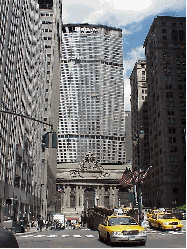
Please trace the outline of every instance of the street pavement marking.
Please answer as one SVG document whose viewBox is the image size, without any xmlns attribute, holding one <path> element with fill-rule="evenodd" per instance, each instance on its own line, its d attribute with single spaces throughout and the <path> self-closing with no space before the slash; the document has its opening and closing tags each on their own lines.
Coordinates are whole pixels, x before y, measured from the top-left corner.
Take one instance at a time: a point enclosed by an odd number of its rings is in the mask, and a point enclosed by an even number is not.
<svg viewBox="0 0 187 249">
<path fill-rule="evenodd" d="M 80 235 L 73 235 L 73 237 L 78 238 L 79 237 L 83 237 Z"/>
<path fill-rule="evenodd" d="M 28 235 L 22 235 L 24 236 L 19 236 L 22 237 L 28 237 Z"/>
<path fill-rule="evenodd" d="M 49 237 L 56 237 L 58 235 L 48 235 L 50 236 L 46 236 Z"/>
<path fill-rule="evenodd" d="M 37 238 L 41 237 L 45 237 L 47 235 L 37 235 L 33 237 L 39 237 Z"/>
<path fill-rule="evenodd" d="M 27 235 L 30 237 L 35 236 L 33 235 Z"/>
<path fill-rule="evenodd" d="M 85 236 L 89 238 L 94 237 L 94 235 L 87 235 Z"/>
<path fill-rule="evenodd" d="M 69 235 L 65 235 L 67 234 L 60 236 L 62 237 L 69 237 Z"/>
</svg>

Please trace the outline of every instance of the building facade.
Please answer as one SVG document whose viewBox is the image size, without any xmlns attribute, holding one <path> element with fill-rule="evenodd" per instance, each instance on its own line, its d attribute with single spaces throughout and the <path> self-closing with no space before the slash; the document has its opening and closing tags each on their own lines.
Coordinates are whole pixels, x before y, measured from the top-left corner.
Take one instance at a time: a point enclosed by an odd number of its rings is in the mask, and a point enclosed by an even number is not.
<svg viewBox="0 0 187 249">
<path fill-rule="evenodd" d="M 144 43 L 146 58 L 147 84 L 148 94 L 147 92 L 149 128 L 150 165 L 154 166 L 150 170 L 146 181 L 144 185 L 143 194 L 143 198 L 145 206 L 156 207 L 173 207 L 185 204 L 186 198 L 186 148 L 185 144 L 186 120 L 186 65 L 186 18 L 180 17 L 162 16 L 158 16 L 153 22 Z"/>
<path fill-rule="evenodd" d="M 77 24 L 68 24 L 62 26 L 62 48 L 61 71 L 60 98 L 59 120 L 58 141 L 58 163 L 74 162 L 75 163 L 81 162 L 86 154 L 90 152 L 102 163 L 121 163 L 125 162 L 125 137 L 124 114 L 123 58 L 122 45 L 122 30 L 101 25 Z"/>
<path fill-rule="evenodd" d="M 149 132 L 148 115 L 147 94 L 146 71 L 146 60 L 138 60 L 136 63 L 130 76 L 131 94 L 131 139 L 133 140 L 134 138 L 139 139 L 138 143 L 132 142 L 132 166 L 134 170 L 140 170 L 137 168 L 143 169 L 147 168 L 149 165 Z M 145 132 L 143 137 L 139 135 L 142 129 Z"/>
<path fill-rule="evenodd" d="M 131 129 L 131 111 L 125 111 L 125 150 L 126 154 L 125 155 L 126 163 L 128 163 L 132 162 L 132 146 Z"/>
<path fill-rule="evenodd" d="M 3 1 L 0 7 L 0 26 L 1 32 L 0 37 L 1 41 L 0 46 L 0 121 L 0 149 L 0 206 L 1 222 L 8 216 L 16 219 L 22 216 L 26 216 L 30 219 L 40 213 L 41 195 L 42 154 L 41 140 L 42 136 L 44 110 L 45 102 L 46 66 L 46 61 L 45 50 L 42 35 L 42 31 L 40 19 L 39 7 L 36 1 L 30 0 L 24 1 Z"/>
<path fill-rule="evenodd" d="M 45 93 L 45 99 L 44 120 L 52 126 L 46 125 L 43 130 L 44 144 L 49 138 L 49 144 L 47 147 L 44 145 L 42 156 L 42 179 L 41 185 L 42 191 L 41 196 L 42 200 L 41 211 L 41 216 L 46 219 L 50 220 L 53 213 L 55 213 L 55 207 L 56 201 L 55 197 L 56 191 L 56 176 L 57 154 L 57 148 L 55 140 L 55 136 L 58 132 L 58 123 L 60 88 L 60 69 L 61 47 L 61 36 L 62 14 L 62 5 L 61 1 L 53 0 L 38 0 L 41 16 L 42 27 L 42 31 L 44 42 L 45 49 L 46 53 L 47 67 L 47 73 L 46 75 L 47 79 Z"/>
<path fill-rule="evenodd" d="M 129 198 L 129 192 L 127 188 L 122 187 L 119 183 L 119 179 L 121 178 L 124 171 L 126 167 L 130 168 L 132 164 L 126 164 L 115 166 L 117 165 L 109 164 L 101 165 L 91 153 L 86 155 L 81 163 L 64 163 L 58 164 L 57 173 L 57 187 L 59 194 L 56 195 L 58 196 L 57 203 L 57 211 L 65 214 L 67 219 L 70 220 L 74 219 L 75 220 L 81 221 L 81 215 L 89 209 L 95 206 L 106 207 L 113 207 L 128 206 L 128 207 L 132 205 Z"/>
</svg>

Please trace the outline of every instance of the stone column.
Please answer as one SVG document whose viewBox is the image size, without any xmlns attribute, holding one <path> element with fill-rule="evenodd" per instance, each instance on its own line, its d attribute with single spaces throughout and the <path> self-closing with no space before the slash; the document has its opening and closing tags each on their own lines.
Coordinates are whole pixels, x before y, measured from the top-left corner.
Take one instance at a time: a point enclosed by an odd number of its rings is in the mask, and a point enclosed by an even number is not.
<svg viewBox="0 0 187 249">
<path fill-rule="evenodd" d="M 75 199 L 75 206 L 77 212 L 79 208 L 79 190 L 78 186 L 76 186 Z"/>
<path fill-rule="evenodd" d="M 118 208 L 118 190 L 115 185 L 114 190 L 114 206 L 117 206 Z"/>
<path fill-rule="evenodd" d="M 82 212 L 84 209 L 83 205 L 84 203 L 84 189 L 83 191 L 82 186 L 80 186 L 80 204 Z"/>
<path fill-rule="evenodd" d="M 70 208 L 70 193 L 71 189 L 69 185 L 67 188 L 67 207 Z"/>
<path fill-rule="evenodd" d="M 110 185 L 110 190 L 109 201 L 109 205 L 115 206 L 114 205 L 114 200 L 113 199 L 114 195 L 113 191 L 114 192 L 112 187 Z"/>
<path fill-rule="evenodd" d="M 62 209 L 64 210 L 66 206 L 67 194 L 66 186 L 63 186 L 64 191 L 63 196 Z"/>
<path fill-rule="evenodd" d="M 101 190 L 101 203 L 100 201 L 101 205 L 102 206 L 104 207 L 104 197 L 105 193 L 105 189 L 102 185 Z"/>
<path fill-rule="evenodd" d="M 95 190 L 95 206 L 99 206 L 99 197 L 100 199 L 99 194 L 99 186 L 97 186 L 97 188 Z"/>
</svg>

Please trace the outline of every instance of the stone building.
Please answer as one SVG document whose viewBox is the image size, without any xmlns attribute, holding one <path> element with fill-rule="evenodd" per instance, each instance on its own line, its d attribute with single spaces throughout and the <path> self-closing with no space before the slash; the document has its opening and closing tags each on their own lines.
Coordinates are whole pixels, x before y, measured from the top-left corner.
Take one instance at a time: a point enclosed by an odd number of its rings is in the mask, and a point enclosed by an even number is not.
<svg viewBox="0 0 187 249">
<path fill-rule="evenodd" d="M 107 164 L 101 165 L 95 158 L 92 154 L 88 154 L 85 158 L 82 163 L 70 163 L 58 164 L 57 169 L 57 189 L 59 192 L 57 200 L 57 212 L 61 212 L 65 214 L 67 219 L 76 219 L 80 221 L 81 213 L 95 206 L 107 207 L 112 206 L 118 207 L 123 205 L 126 206 L 130 206 L 131 204 L 129 200 L 129 193 L 128 189 L 121 186 L 118 181 L 121 177 L 126 168 L 131 168 L 131 164 L 123 164 L 119 165 Z"/>
<path fill-rule="evenodd" d="M 141 169 L 146 169 L 149 165 L 149 142 L 148 113 L 147 93 L 146 72 L 146 63 L 145 59 L 141 59 L 136 62 L 132 72 L 130 76 L 131 94 L 131 139 L 133 140 L 134 137 L 139 137 L 139 147 L 138 149 L 138 144 L 132 142 L 132 166 L 134 170 L 138 170 L 138 153 L 139 155 L 139 165 Z M 139 135 L 141 130 L 145 131 L 144 132 L 144 136 L 141 138 Z"/>
<path fill-rule="evenodd" d="M 150 163 L 153 166 L 150 170 L 143 189 L 143 199 L 146 206 L 154 207 L 173 207 L 185 204 L 186 200 L 186 141 L 185 137 L 186 129 L 186 17 L 157 16 L 153 21 L 144 43 L 146 57 L 147 85 L 147 95 L 148 109 L 149 129 Z"/>
</svg>

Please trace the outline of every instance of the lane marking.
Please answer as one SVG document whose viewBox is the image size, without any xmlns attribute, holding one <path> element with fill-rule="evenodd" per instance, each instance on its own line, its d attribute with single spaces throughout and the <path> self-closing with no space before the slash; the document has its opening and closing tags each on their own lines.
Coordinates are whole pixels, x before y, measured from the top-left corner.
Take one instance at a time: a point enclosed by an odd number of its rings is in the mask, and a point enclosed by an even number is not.
<svg viewBox="0 0 187 249">
<path fill-rule="evenodd" d="M 81 238 L 83 236 L 79 235 L 73 235 L 73 237 L 78 238 L 78 237 Z"/>
<path fill-rule="evenodd" d="M 38 238 L 41 237 L 45 237 L 47 235 L 35 235 L 37 236 L 33 236 Z"/>
<path fill-rule="evenodd" d="M 69 237 L 69 235 L 63 235 L 60 237 Z"/>
<path fill-rule="evenodd" d="M 94 235 L 86 235 L 86 237 L 90 238 L 94 237 Z"/>
</svg>

